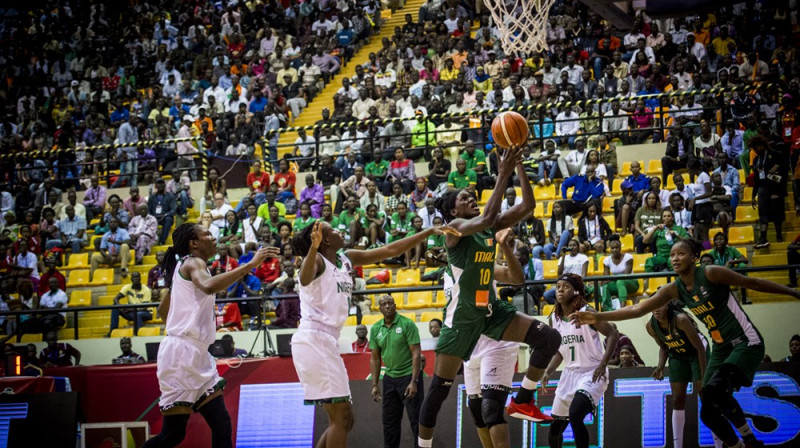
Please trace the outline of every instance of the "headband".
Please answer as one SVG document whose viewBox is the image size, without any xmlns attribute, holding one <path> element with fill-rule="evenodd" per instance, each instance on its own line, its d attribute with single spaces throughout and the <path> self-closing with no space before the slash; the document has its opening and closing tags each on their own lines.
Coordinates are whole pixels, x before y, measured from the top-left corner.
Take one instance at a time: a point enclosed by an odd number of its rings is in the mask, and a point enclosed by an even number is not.
<svg viewBox="0 0 800 448">
<path fill-rule="evenodd" d="M 580 277 L 576 277 L 571 275 L 562 275 L 557 281 L 565 281 L 571 284 L 574 290 L 578 292 L 582 295 L 586 294 L 585 293 L 584 285 L 579 281 Z"/>
</svg>

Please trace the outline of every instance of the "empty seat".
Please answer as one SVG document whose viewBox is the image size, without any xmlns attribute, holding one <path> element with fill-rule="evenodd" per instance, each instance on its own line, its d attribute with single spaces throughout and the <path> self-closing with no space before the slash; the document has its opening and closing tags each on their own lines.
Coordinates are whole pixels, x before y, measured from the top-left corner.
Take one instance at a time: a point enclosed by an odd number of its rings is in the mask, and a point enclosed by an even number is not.
<svg viewBox="0 0 800 448">
<path fill-rule="evenodd" d="M 116 296 L 120 291 L 124 284 L 115 284 L 111 285 L 107 285 L 106 288 L 106 294 Z M 145 283 L 144 280 L 143 283 Z"/>
<path fill-rule="evenodd" d="M 84 286 L 88 286 L 90 283 L 90 273 L 89 269 L 77 269 L 69 272 L 69 276 L 67 280 L 67 287 L 70 288 Z"/>
<path fill-rule="evenodd" d="M 603 213 L 613 212 L 614 202 L 616 198 L 609 196 L 604 196 L 603 199 L 602 207 Z M 612 231 L 614 227 L 612 225 Z"/>
<path fill-rule="evenodd" d="M 408 318 L 414 322 L 416 322 L 416 313 L 410 312 L 406 312 L 402 313 L 398 313 L 401 315 Z"/>
<path fill-rule="evenodd" d="M 659 160 L 653 159 L 648 162 L 647 169 L 646 173 L 650 176 L 661 175 L 663 171 L 662 162 Z"/>
<path fill-rule="evenodd" d="M 545 279 L 554 279 L 558 277 L 558 264 L 559 260 L 543 260 L 543 275 Z"/>
<path fill-rule="evenodd" d="M 541 315 L 543 316 L 547 316 L 551 314 L 554 308 L 554 305 L 549 304 L 545 304 L 543 307 Z"/>
<path fill-rule="evenodd" d="M 159 327 L 142 327 L 144 328 L 140 328 L 138 332 L 138 336 L 160 336 L 161 332 L 161 328 Z"/>
<path fill-rule="evenodd" d="M 92 294 L 91 290 L 87 289 L 78 289 L 71 291 L 69 300 L 68 307 L 75 307 L 92 306 Z"/>
<path fill-rule="evenodd" d="M 406 309 L 417 309 L 428 308 L 433 306 L 433 291 L 413 291 L 408 293 L 408 297 L 405 306 Z"/>
<path fill-rule="evenodd" d="M 442 320 L 443 316 L 442 312 L 440 311 L 429 311 L 427 312 L 423 312 L 420 317 L 420 322 L 426 323 L 431 321 L 431 320 L 435 318 L 436 319 Z"/>
<path fill-rule="evenodd" d="M 736 217 L 735 219 L 737 224 L 750 224 L 758 222 L 758 210 L 751 207 L 742 205 L 736 208 Z"/>
<path fill-rule="evenodd" d="M 556 196 L 556 191 L 555 186 L 556 185 L 552 184 L 548 186 L 542 186 L 536 185 L 533 190 L 535 198 L 538 200 L 553 200 Z"/>
<path fill-rule="evenodd" d="M 494 191 L 493 189 L 484 189 L 481 194 L 479 201 L 480 204 L 486 204 Z"/>
<path fill-rule="evenodd" d="M 634 243 L 634 239 L 632 234 L 628 233 L 620 239 L 621 245 L 621 252 L 633 252 L 635 248 Z"/>
<path fill-rule="evenodd" d="M 648 278 L 648 286 L 645 292 L 648 295 L 652 295 L 661 287 L 667 284 L 667 277 L 656 277 L 654 278 Z"/>
<path fill-rule="evenodd" d="M 534 211 L 534 216 L 540 219 L 549 218 L 552 213 L 551 208 L 552 210 L 552 202 L 537 202 Z"/>
<path fill-rule="evenodd" d="M 357 316 L 353 315 L 351 315 L 347 317 L 345 322 L 345 326 L 353 326 L 357 325 Z M 141 334 L 141 329 L 140 332 Z"/>
<path fill-rule="evenodd" d="M 646 254 L 633 254 L 633 273 L 641 273 L 645 272 L 645 266 L 646 260 L 652 257 L 652 254 L 644 253 Z"/>
<path fill-rule="evenodd" d="M 362 319 L 362 324 L 367 325 L 372 325 L 376 323 L 382 319 L 384 317 L 380 314 L 372 314 L 368 315 L 364 315 Z"/>
<path fill-rule="evenodd" d="M 100 306 L 106 306 L 113 305 L 115 295 L 103 295 L 98 298 L 98 302 L 97 305 Z"/>
<path fill-rule="evenodd" d="M 92 280 L 92 285 L 110 285 L 114 284 L 114 268 L 101 268 L 95 270 Z M 143 278 L 143 284 L 145 281 Z"/>
<path fill-rule="evenodd" d="M 113 338 L 132 337 L 133 335 L 133 328 L 118 328 L 113 330 L 112 329 L 110 337 Z"/>
<path fill-rule="evenodd" d="M 628 162 L 623 162 L 623 164 L 621 169 L 618 175 L 621 177 L 626 177 L 632 174 L 630 168 L 632 161 L 626 161 Z M 649 171 L 645 171 L 645 165 L 644 161 L 638 161 L 640 165 L 642 174 L 647 173 L 649 173 Z"/>
<path fill-rule="evenodd" d="M 420 273 L 418 269 L 399 269 L 395 280 L 393 284 L 400 286 L 414 286 L 420 284 Z"/>
<path fill-rule="evenodd" d="M 86 268 L 90 267 L 89 266 L 89 255 L 87 252 L 71 254 L 69 258 L 69 264 L 62 269 L 67 270 Z"/>
<path fill-rule="evenodd" d="M 42 342 L 42 334 L 38 333 L 35 333 L 31 334 L 24 334 L 22 335 L 20 343 L 26 344 L 27 343 L 31 343 Z"/>
</svg>

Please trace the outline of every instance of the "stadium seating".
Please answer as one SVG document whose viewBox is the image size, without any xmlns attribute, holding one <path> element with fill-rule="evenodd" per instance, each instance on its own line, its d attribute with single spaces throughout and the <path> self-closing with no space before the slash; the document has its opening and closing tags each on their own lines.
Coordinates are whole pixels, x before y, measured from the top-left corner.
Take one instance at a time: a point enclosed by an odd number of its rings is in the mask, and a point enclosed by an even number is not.
<svg viewBox="0 0 800 448">
<path fill-rule="evenodd" d="M 75 289 L 70 292 L 68 307 L 77 307 L 92 306 L 92 294 L 91 290 L 87 289 Z"/>
</svg>

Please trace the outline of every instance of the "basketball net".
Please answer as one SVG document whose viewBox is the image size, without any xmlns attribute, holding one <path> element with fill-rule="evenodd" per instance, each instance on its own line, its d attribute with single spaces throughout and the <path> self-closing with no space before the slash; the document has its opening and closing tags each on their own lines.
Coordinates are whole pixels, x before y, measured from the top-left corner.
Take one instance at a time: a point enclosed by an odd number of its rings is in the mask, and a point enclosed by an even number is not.
<svg viewBox="0 0 800 448">
<path fill-rule="evenodd" d="M 520 51 L 529 56 L 549 49 L 547 42 L 547 23 L 550 9 L 555 0 L 484 0 L 484 3 L 491 14 L 494 22 L 500 31 L 502 47 L 507 56 Z"/>
</svg>

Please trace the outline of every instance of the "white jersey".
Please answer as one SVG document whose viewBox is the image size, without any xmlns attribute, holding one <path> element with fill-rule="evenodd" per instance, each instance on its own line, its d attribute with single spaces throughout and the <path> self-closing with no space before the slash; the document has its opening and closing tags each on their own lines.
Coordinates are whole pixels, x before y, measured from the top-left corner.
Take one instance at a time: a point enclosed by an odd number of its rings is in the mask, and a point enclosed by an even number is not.
<svg viewBox="0 0 800 448">
<path fill-rule="evenodd" d="M 323 273 L 306 286 L 300 285 L 299 290 L 300 306 L 302 319 L 300 328 L 311 324 L 320 324 L 330 328 L 338 333 L 344 325 L 349 312 L 349 303 L 353 286 L 353 280 L 350 274 L 352 263 L 343 253 L 338 253 L 337 257 L 341 267 L 336 266 L 324 257 L 325 269 Z M 338 338 L 338 334 L 334 335 Z"/>
<path fill-rule="evenodd" d="M 561 333 L 562 341 L 559 351 L 564 360 L 565 366 L 565 370 L 569 369 L 576 370 L 595 370 L 602 360 L 604 355 L 604 348 L 603 343 L 600 338 L 601 334 L 589 325 L 582 325 L 578 328 L 568 320 L 561 320 L 554 313 L 552 316 L 552 327 Z M 586 305 L 579 310 L 584 312 L 589 305 Z"/>
<path fill-rule="evenodd" d="M 190 279 L 186 279 L 179 273 L 184 261 L 189 257 L 185 257 L 178 262 L 172 277 L 172 286 L 170 292 L 170 305 L 166 325 L 166 333 L 170 336 L 187 337 L 209 346 L 215 341 L 216 333 L 216 327 L 214 309 L 215 298 L 214 294 L 206 294 L 196 287 Z"/>
</svg>

